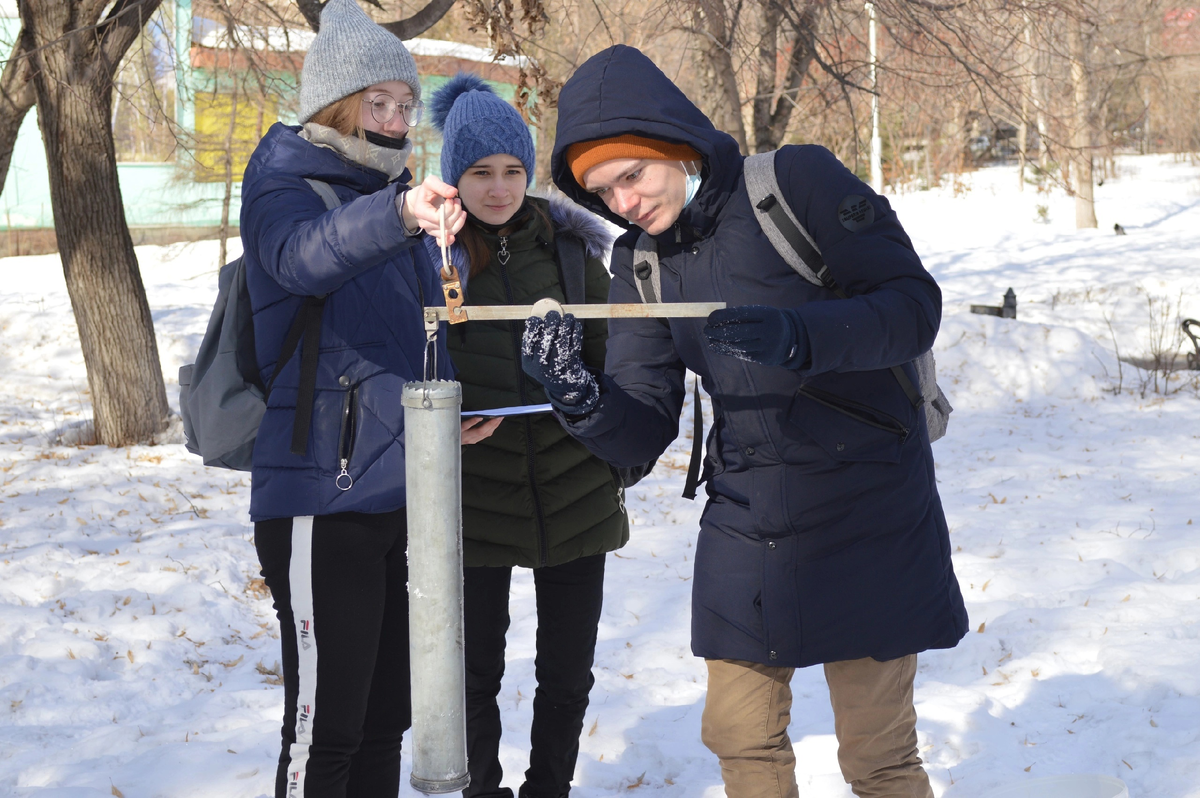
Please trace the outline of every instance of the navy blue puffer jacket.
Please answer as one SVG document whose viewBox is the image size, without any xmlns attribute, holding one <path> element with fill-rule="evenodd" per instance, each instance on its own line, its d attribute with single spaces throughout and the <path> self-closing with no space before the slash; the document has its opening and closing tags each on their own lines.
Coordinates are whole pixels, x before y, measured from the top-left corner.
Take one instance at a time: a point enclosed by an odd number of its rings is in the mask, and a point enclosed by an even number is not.
<svg viewBox="0 0 1200 798">
<path fill-rule="evenodd" d="M 395 204 L 396 195 L 407 188 L 408 171 L 392 184 L 382 172 L 356 164 L 330 149 L 314 145 L 298 135 L 299 129 L 275 124 L 258 145 L 244 173 L 241 225 L 259 364 L 264 384 L 271 379 L 286 334 L 306 296 L 325 294 L 313 415 L 306 455 L 290 453 L 299 378 L 300 350 L 284 367 L 272 389 L 255 445 L 252 478 L 251 517 L 255 520 L 353 511 L 379 513 L 406 506 L 401 390 L 407 381 L 421 378 L 424 354 L 423 305 L 444 302 L 427 254 L 419 239 L 406 237 Z M 304 178 L 315 178 L 330 184 L 344 204 L 330 211 Z M 340 455 L 346 457 L 353 486 L 344 492 L 337 487 Z M 438 367 L 444 379 L 453 374 L 441 335 Z"/>
<path fill-rule="evenodd" d="M 663 301 L 767 305 L 797 308 L 811 343 L 811 364 L 802 370 L 758 365 L 715 353 L 706 344 L 703 319 L 612 320 L 600 402 L 593 414 L 565 424 L 591 451 L 613 463 L 632 466 L 655 458 L 676 438 L 687 369 L 699 374 L 713 401 L 715 420 L 707 439 L 707 494 L 695 561 L 692 636 L 694 654 L 792 667 L 866 657 L 884 660 L 957 643 L 966 631 L 967 617 L 951 561 L 947 526 L 935 486 L 934 465 L 922 410 L 914 410 L 890 370 L 931 348 L 940 322 L 940 291 L 917 257 L 893 210 L 822 147 L 790 146 L 780 150 L 775 164 L 781 189 L 850 299 L 842 300 L 797 276 L 762 233 L 750 206 L 743 178 L 743 160 L 732 137 L 719 131 L 639 50 L 617 45 L 586 61 L 562 89 L 551 174 L 568 197 L 630 228 L 575 182 L 563 153 L 574 142 L 633 133 L 686 144 L 703 154 L 703 187 L 673 228 L 658 236 Z M 631 269 L 637 228 L 616 241 L 610 302 L 640 302 Z M 875 222 L 855 231 L 842 224 L 838 206 L 851 194 L 869 199 Z"/>
</svg>

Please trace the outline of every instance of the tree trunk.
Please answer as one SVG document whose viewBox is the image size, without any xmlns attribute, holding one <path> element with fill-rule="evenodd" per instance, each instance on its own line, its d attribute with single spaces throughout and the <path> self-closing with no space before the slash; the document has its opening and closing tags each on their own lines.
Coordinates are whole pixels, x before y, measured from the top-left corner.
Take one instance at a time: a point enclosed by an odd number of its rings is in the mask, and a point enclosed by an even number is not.
<svg viewBox="0 0 1200 798">
<path fill-rule="evenodd" d="M 1021 64 L 1026 73 L 1020 84 L 1020 121 L 1018 127 L 1018 191 L 1023 193 L 1026 180 L 1026 167 L 1028 159 L 1029 105 L 1034 101 L 1035 85 L 1034 71 L 1035 55 L 1032 50 L 1031 21 L 1028 11 L 1023 11 L 1023 38 L 1025 46 L 1022 52 Z"/>
<path fill-rule="evenodd" d="M 548 188 L 554 185 L 551 173 L 551 165 L 557 122 L 557 107 L 544 109 L 538 125 L 538 133 L 535 143 L 535 181 L 537 186 L 541 188 Z"/>
<path fill-rule="evenodd" d="M 1144 78 L 1141 80 L 1144 108 L 1143 116 L 1144 116 L 1141 147 L 1142 154 L 1151 154 L 1151 83 L 1149 79 Z M 1149 28 L 1144 19 L 1143 24 L 1145 29 L 1144 36 L 1144 50 L 1146 57 L 1150 58 L 1151 48 L 1151 40 Z M 0 188 L 2 188 L 2 182 L 0 182 Z"/>
<path fill-rule="evenodd" d="M 725 8 L 722 0 L 697 0 L 693 10 L 694 27 L 699 32 L 702 82 L 710 97 L 715 98 L 715 105 L 709 115 L 715 127 L 728 133 L 735 138 L 743 155 L 749 153 L 744 122 L 741 110 L 741 100 L 731 49 L 731 39 L 725 17 Z"/>
<path fill-rule="evenodd" d="M 766 0 L 760 3 L 761 11 L 756 75 L 755 96 L 751 104 L 755 153 L 767 152 L 778 148 L 770 146 L 771 136 L 771 114 L 776 91 L 778 64 L 778 53 L 777 42 L 783 8 L 777 3 Z"/>
<path fill-rule="evenodd" d="M 3 190 L 19 130 L 28 112 L 35 104 L 36 96 L 25 48 L 21 45 L 25 37 L 21 33 L 0 76 L 0 194 Z"/>
<path fill-rule="evenodd" d="M 224 187 L 219 232 L 219 249 L 218 266 L 224 265 L 227 261 L 230 211 L 233 189 L 234 144 L 236 139 L 238 106 L 241 83 L 235 73 L 233 66 L 239 51 L 234 18 L 230 13 L 226 19 L 226 30 L 230 44 L 233 48 L 230 52 L 231 59 L 228 77 L 230 84 L 230 115 L 224 143 L 223 160 L 224 171 L 223 180 Z M 215 80 L 219 84 L 220 74 L 216 73 Z"/>
<path fill-rule="evenodd" d="M 39 121 L 48 162 L 52 205 L 59 248 L 88 375 L 97 441 L 112 446 L 143 442 L 164 429 L 169 413 L 150 311 L 125 217 L 119 184 L 110 121 L 113 74 L 127 46 L 109 37 L 119 26 L 110 23 L 102 35 L 94 27 L 106 3 L 53 0 L 19 0 L 24 45 L 31 53 Z M 144 2 L 125 17 L 136 14 L 134 35 L 157 4 Z M 118 1 L 111 16 L 138 3 Z"/>
<path fill-rule="evenodd" d="M 1077 229 L 1098 228 L 1098 223 L 1095 214 L 1093 187 L 1093 147 L 1094 143 L 1093 126 L 1094 116 L 1091 110 L 1091 90 L 1087 56 L 1090 45 L 1090 36 L 1085 36 L 1081 19 L 1071 19 L 1068 28 L 1068 44 L 1071 62 L 1071 77 L 1074 90 L 1074 102 L 1072 146 L 1074 160 L 1076 221 Z"/>
<path fill-rule="evenodd" d="M 804 6 L 789 42 L 790 49 L 778 98 L 775 97 L 778 54 L 776 43 L 783 18 L 783 9 L 776 0 L 761 0 L 762 11 L 761 36 L 758 51 L 758 69 L 755 100 L 752 105 L 755 152 L 760 153 L 778 149 L 782 144 L 795 104 L 795 96 L 811 64 L 815 36 L 817 3 L 813 2 Z"/>
<path fill-rule="evenodd" d="M 1050 170 L 1050 156 L 1048 130 L 1045 109 L 1046 105 L 1044 87 L 1045 81 L 1039 79 L 1039 71 L 1041 67 L 1041 57 L 1036 60 L 1035 72 L 1032 78 L 1031 86 L 1036 112 L 1036 128 L 1038 132 L 1038 162 L 1039 168 L 1043 175 Z"/>
<path fill-rule="evenodd" d="M 230 210 L 233 191 L 233 167 L 235 139 L 239 94 L 239 85 L 236 79 L 231 76 L 230 118 L 224 145 L 224 188 L 220 224 L 218 266 L 227 263 L 227 247 L 229 235 Z"/>
<path fill-rule="evenodd" d="M 1018 126 L 1018 191 L 1023 193 L 1025 185 L 1026 179 L 1027 147 L 1028 143 L 1028 126 L 1025 120 L 1025 116 L 1027 112 L 1027 102 L 1023 96 L 1021 106 L 1022 108 L 1021 113 L 1022 119 Z"/>
</svg>

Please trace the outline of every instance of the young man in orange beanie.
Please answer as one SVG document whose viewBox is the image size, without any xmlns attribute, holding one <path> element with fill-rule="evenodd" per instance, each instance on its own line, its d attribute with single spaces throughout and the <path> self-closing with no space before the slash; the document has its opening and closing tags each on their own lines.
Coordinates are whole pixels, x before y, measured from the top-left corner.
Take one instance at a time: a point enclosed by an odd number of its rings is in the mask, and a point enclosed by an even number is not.
<svg viewBox="0 0 1200 798">
<path fill-rule="evenodd" d="M 712 399 L 714 418 L 703 469 L 708 495 L 697 542 L 692 605 L 692 652 L 706 660 L 709 675 L 701 738 L 719 759 L 727 794 L 733 798 L 793 798 L 798 795 L 789 733 L 792 670 L 821 663 L 829 686 L 843 775 L 856 795 L 866 798 L 933 798 L 918 752 L 913 690 L 918 653 L 955 646 L 966 632 L 967 617 L 950 558 L 948 531 L 936 488 L 926 415 L 910 389 L 918 380 L 912 361 L 931 347 L 940 322 L 940 290 L 924 268 L 890 206 L 820 146 L 784 146 L 773 159 L 778 196 L 793 213 L 842 292 L 804 280 L 766 236 L 749 199 L 743 159 L 733 138 L 719 131 L 640 51 L 617 45 L 586 61 L 561 90 L 552 175 L 565 194 L 629 230 L 613 247 L 610 301 L 688 302 L 724 301 L 728 306 L 705 319 L 611 319 L 604 374 L 584 369 L 578 353 L 580 321 L 555 314 L 527 321 L 522 366 L 543 384 L 565 427 L 594 453 L 616 465 L 635 466 L 659 456 L 677 435 L 688 369 L 698 374 Z M 633 254 L 656 251 L 658 270 Z"/>
</svg>

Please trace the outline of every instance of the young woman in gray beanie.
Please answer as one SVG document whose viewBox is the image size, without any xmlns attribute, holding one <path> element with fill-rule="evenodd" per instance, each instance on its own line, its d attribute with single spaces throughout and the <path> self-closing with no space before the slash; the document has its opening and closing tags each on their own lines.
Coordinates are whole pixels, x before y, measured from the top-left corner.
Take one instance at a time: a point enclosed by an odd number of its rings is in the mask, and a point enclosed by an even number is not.
<svg viewBox="0 0 1200 798">
<path fill-rule="evenodd" d="M 269 398 L 253 454 L 251 509 L 256 547 L 280 622 L 285 705 L 275 798 L 395 797 L 399 788 L 401 739 L 410 724 L 403 418 L 399 397 L 405 382 L 422 378 L 425 346 L 421 307 L 443 300 L 424 246 L 421 226 L 438 218 L 434 204 L 455 193 L 435 178 L 410 191 L 405 165 L 412 146 L 406 133 L 421 117 L 420 86 L 414 61 L 398 38 L 373 23 L 353 0 L 329 0 L 301 72 L 300 127 L 274 125 L 256 148 L 244 175 L 241 229 L 258 364 Z M 463 431 L 464 443 L 487 436 L 496 421 Z M 444 350 L 437 377 L 452 377 Z"/>
<path fill-rule="evenodd" d="M 568 436 L 551 413 L 508 417 L 488 440 L 463 451 L 464 600 L 468 761 L 471 782 L 463 795 L 481 798 L 512 798 L 513 790 L 501 786 L 502 772 L 498 754 L 502 727 L 497 701 L 505 662 L 505 638 L 509 623 L 509 587 L 513 565 L 533 569 L 537 619 L 534 699 L 529 765 L 518 793 L 522 798 L 560 798 L 569 794 L 589 692 L 594 680 L 591 671 L 601 610 L 605 557 L 628 540 L 628 526 L 617 477 L 609 467 Z M 607 302 L 609 276 L 600 257 L 611 247 L 612 237 L 600 219 L 572 204 L 527 196 L 535 159 L 532 136 L 517 111 L 474 75 L 460 75 L 435 92 L 430 103 L 434 125 L 443 130 L 442 179 L 457 187 L 458 197 L 449 203 L 467 216 L 455 239 L 451 255 L 464 281 L 466 305 L 531 304 L 544 297 L 566 302 L 572 275 L 590 303 Z M 450 326 L 447 343 L 462 385 L 464 410 L 546 403 L 542 387 L 523 374 L 520 357 L 523 322 L 475 322 Z M 589 320 L 584 326 L 584 358 L 593 369 L 604 367 L 606 322 Z M 580 254 L 573 260 L 563 255 L 570 245 Z M 434 255 L 438 246 L 431 236 L 426 243 Z"/>
</svg>

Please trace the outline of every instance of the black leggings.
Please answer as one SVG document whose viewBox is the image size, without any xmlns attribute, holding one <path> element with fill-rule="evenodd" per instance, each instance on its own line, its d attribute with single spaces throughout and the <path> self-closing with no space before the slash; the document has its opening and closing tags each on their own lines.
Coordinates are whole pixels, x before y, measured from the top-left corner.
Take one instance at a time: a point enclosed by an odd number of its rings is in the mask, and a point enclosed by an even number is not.
<svg viewBox="0 0 1200 798">
<path fill-rule="evenodd" d="M 378 798 L 399 793 L 401 737 L 411 724 L 405 510 L 381 514 L 346 513 L 324 516 L 277 519 L 255 523 L 255 545 L 280 623 L 285 701 L 282 742 L 275 789 L 276 798 Z"/>
<path fill-rule="evenodd" d="M 594 679 L 591 671 L 602 604 L 605 554 L 598 554 L 557 566 L 534 569 L 537 615 L 535 674 L 537 682 L 533 703 L 530 761 L 520 793 L 521 798 L 562 798 L 569 794 L 588 698 Z M 464 604 L 468 765 L 472 783 L 462 794 L 471 798 L 512 798 L 512 791 L 500 786 L 503 773 L 497 756 L 502 730 L 497 698 L 504 669 L 511 567 L 464 568 Z"/>
</svg>

